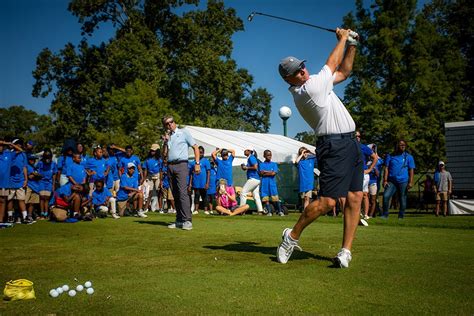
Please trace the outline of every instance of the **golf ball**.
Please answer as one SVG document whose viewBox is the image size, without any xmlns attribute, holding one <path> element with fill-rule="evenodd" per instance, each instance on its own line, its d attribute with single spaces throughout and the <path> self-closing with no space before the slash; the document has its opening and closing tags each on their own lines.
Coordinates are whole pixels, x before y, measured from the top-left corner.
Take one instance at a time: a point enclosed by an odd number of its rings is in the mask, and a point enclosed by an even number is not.
<svg viewBox="0 0 474 316">
<path fill-rule="evenodd" d="M 90 288 L 87 288 L 86 292 L 88 293 L 86 294 L 92 295 L 94 293 L 94 289 L 92 287 L 88 287 Z"/>
<path fill-rule="evenodd" d="M 59 293 L 55 290 L 57 289 L 52 289 L 49 293 L 51 297 L 55 298 L 59 296 Z"/>
<path fill-rule="evenodd" d="M 69 291 L 69 286 L 67 285 L 63 285 L 62 288 L 64 292 Z"/>
<path fill-rule="evenodd" d="M 64 292 L 62 288 L 63 287 L 59 287 L 55 290 L 59 293 L 57 294 L 62 294 Z"/>
<path fill-rule="evenodd" d="M 86 288 L 90 288 L 92 285 L 93 284 L 89 281 L 86 281 L 84 285 Z"/>
<path fill-rule="evenodd" d="M 84 288 L 83 285 L 77 285 L 76 290 L 76 291 L 80 292 L 83 291 Z"/>
<path fill-rule="evenodd" d="M 68 293 L 68 294 L 70 297 L 74 297 L 76 295 L 76 291 L 74 290 L 70 290 Z"/>
</svg>

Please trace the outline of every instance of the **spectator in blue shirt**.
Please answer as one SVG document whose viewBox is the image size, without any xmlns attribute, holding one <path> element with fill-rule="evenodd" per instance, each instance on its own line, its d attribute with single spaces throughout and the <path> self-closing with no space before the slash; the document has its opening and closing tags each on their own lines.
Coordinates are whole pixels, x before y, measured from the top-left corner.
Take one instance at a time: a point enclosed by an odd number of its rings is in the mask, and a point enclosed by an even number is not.
<svg viewBox="0 0 474 316">
<path fill-rule="evenodd" d="M 89 191 L 91 196 L 95 187 L 94 184 L 96 180 L 101 180 L 105 181 L 110 170 L 106 160 L 103 157 L 103 152 L 101 146 L 96 146 L 93 151 L 93 157 L 87 159 L 85 166 L 87 173 L 90 175 L 89 180 Z"/>
<path fill-rule="evenodd" d="M 110 209 L 111 214 L 114 219 L 118 219 L 121 217 L 117 215 L 116 210 L 115 199 L 106 187 L 105 189 L 104 180 L 100 179 L 95 181 L 94 186 L 95 184 L 95 189 L 92 195 L 92 207 L 99 216 L 100 217 L 106 217 Z"/>
<path fill-rule="evenodd" d="M 369 219 L 369 199 L 368 195 L 369 191 L 370 173 L 374 168 L 377 162 L 378 158 L 377 154 L 373 152 L 371 148 L 366 145 L 361 143 L 361 135 L 359 131 L 356 131 L 356 140 L 358 141 L 360 148 L 364 171 L 363 188 L 363 198 L 364 218 L 365 220 Z M 370 163 L 370 166 L 367 164 Z"/>
<path fill-rule="evenodd" d="M 27 208 L 27 216 L 23 223 L 30 224 L 34 223 L 33 216 L 33 212 L 35 208 L 39 206 L 39 200 L 40 184 L 41 176 L 38 171 L 35 165 L 36 163 L 37 157 L 31 154 L 27 156 L 28 166 L 27 164 L 28 185 L 26 191 L 25 199 L 25 203 Z"/>
<path fill-rule="evenodd" d="M 9 178 L 12 156 L 11 152 L 9 148 L 11 143 L 0 139 L 0 223 L 4 222 L 6 208 L 7 208 L 8 199 L 9 191 Z"/>
<path fill-rule="evenodd" d="M 256 151 L 249 149 L 244 150 L 244 155 L 248 158 L 246 164 L 241 165 L 242 170 L 246 171 L 247 175 L 247 180 L 242 189 L 240 196 L 240 206 L 243 206 L 247 204 L 247 195 L 251 192 L 257 208 L 257 212 L 260 214 L 263 214 L 263 209 L 259 191 L 260 191 L 260 177 L 258 172 L 259 168 L 259 163 Z"/>
<path fill-rule="evenodd" d="M 81 163 L 84 167 L 86 165 L 88 160 L 90 157 L 87 156 L 86 150 L 84 145 L 80 142 L 79 142 L 77 143 L 76 144 L 76 148 L 75 152 L 80 154 L 81 156 Z"/>
<path fill-rule="evenodd" d="M 68 175 L 67 177 L 67 172 L 74 162 L 73 161 L 73 157 L 74 149 L 71 147 L 67 147 L 64 151 L 62 156 L 59 157 L 57 161 L 57 166 L 58 170 L 57 177 L 59 181 L 59 185 L 62 186 L 69 182 Z"/>
<path fill-rule="evenodd" d="M 120 177 L 121 178 L 123 174 L 127 173 L 127 165 L 132 162 L 136 167 L 134 173 L 138 176 L 139 184 L 143 184 L 144 180 L 143 175 L 143 171 L 141 166 L 141 162 L 138 156 L 134 155 L 133 147 L 131 145 L 127 145 L 125 148 L 121 148 L 115 145 L 111 145 L 111 148 L 121 151 L 124 155 L 119 155 L 120 157 L 118 164 L 118 168 Z"/>
<path fill-rule="evenodd" d="M 235 151 L 232 149 L 221 149 L 217 148 L 216 150 L 212 152 L 211 157 L 215 162 L 217 166 L 217 179 L 226 179 L 228 186 L 233 186 L 232 164 L 235 156 Z M 217 158 L 219 153 L 220 153 L 221 158 Z"/>
<path fill-rule="evenodd" d="M 109 170 L 108 179 L 110 178 L 111 181 L 113 181 L 113 187 L 109 188 L 113 196 L 115 197 L 120 187 L 119 161 L 118 156 L 118 155 L 113 147 L 115 145 L 111 144 L 113 145 L 108 146 L 106 151 L 108 154 L 108 160 Z"/>
<path fill-rule="evenodd" d="M 298 151 L 298 156 L 296 159 L 295 164 L 298 168 L 299 182 L 299 189 L 300 197 L 303 203 L 303 209 L 305 209 L 310 202 L 314 188 L 314 171 L 316 158 L 315 154 L 313 154 L 305 147 L 301 147 Z"/>
<path fill-rule="evenodd" d="M 166 159 L 164 159 L 163 162 L 162 170 L 161 175 L 162 176 L 161 181 L 161 193 L 159 199 L 160 197 L 160 205 L 162 205 L 162 208 L 160 209 L 160 213 L 164 213 L 164 200 L 166 200 L 167 208 L 167 213 L 174 214 L 176 213 L 175 202 L 174 204 L 174 199 L 170 186 L 170 184 L 168 172 L 168 167 Z"/>
<path fill-rule="evenodd" d="M 42 159 L 38 162 L 37 167 L 38 171 L 41 176 L 40 185 L 40 189 L 39 193 L 40 197 L 40 217 L 44 219 L 48 218 L 49 205 L 49 201 L 55 189 L 56 183 L 57 167 L 56 163 L 52 161 L 52 150 L 46 147 L 43 151 Z"/>
<path fill-rule="evenodd" d="M 205 152 L 203 147 L 199 146 L 200 163 L 201 169 L 199 174 L 194 174 L 194 169 L 195 161 L 192 161 L 190 167 L 191 172 L 190 177 L 189 189 L 194 191 L 194 206 L 195 208 L 193 214 L 198 214 L 200 203 L 201 198 L 204 207 L 204 211 L 206 215 L 210 214 L 208 210 L 207 191 L 209 187 L 210 183 L 210 173 L 211 167 L 210 163 L 208 159 L 203 156 Z"/>
<path fill-rule="evenodd" d="M 8 212 L 9 222 L 13 222 L 14 204 L 15 199 L 18 203 L 18 208 L 21 213 L 21 217 L 17 215 L 17 222 L 20 223 L 21 219 L 26 220 L 27 213 L 25 201 L 28 178 L 27 173 L 27 160 L 26 155 L 23 151 L 23 141 L 20 139 L 14 139 L 11 143 L 12 151 L 11 153 L 12 157 L 9 176 L 9 181 Z"/>
<path fill-rule="evenodd" d="M 369 202 L 370 202 L 369 211 L 369 217 L 374 217 L 375 215 L 376 207 L 378 207 L 377 197 L 379 190 L 379 185 L 380 181 L 379 180 L 382 174 L 382 170 L 384 163 L 384 159 L 381 157 L 379 157 L 375 166 L 369 174 L 369 193 L 370 197 Z M 374 144 L 370 144 L 368 148 L 371 148 L 373 152 L 377 154 L 377 146 Z"/>
<path fill-rule="evenodd" d="M 210 167 L 211 165 L 210 172 L 209 183 L 209 187 L 207 191 L 208 209 L 210 214 L 213 214 L 213 209 L 214 205 L 213 204 L 216 198 L 217 178 L 217 167 L 214 161 L 210 160 Z"/>
<path fill-rule="evenodd" d="M 74 185 L 78 184 L 79 185 L 84 185 L 86 184 L 86 180 L 88 176 L 87 170 L 85 168 L 82 163 L 82 157 L 80 153 L 74 153 L 73 156 L 73 162 L 69 167 L 68 165 L 68 169 L 66 172 L 69 182 L 73 184 Z"/>
<path fill-rule="evenodd" d="M 147 158 L 144 162 L 142 167 L 144 175 L 145 181 L 144 183 L 147 188 L 148 196 L 144 198 L 146 199 L 145 210 L 151 209 L 151 211 L 156 211 L 156 204 L 158 208 L 158 210 L 161 209 L 161 205 L 159 197 L 160 193 L 160 185 L 161 173 L 163 162 L 161 157 L 160 146 L 157 144 L 152 144 Z M 152 203 L 151 201 L 153 198 L 156 202 Z"/>
<path fill-rule="evenodd" d="M 389 212 L 389 202 L 392 196 L 398 191 L 400 206 L 398 218 L 403 220 L 406 207 L 407 192 L 413 185 L 415 164 L 413 156 L 406 152 L 407 144 L 405 140 L 398 140 L 397 147 L 395 153 L 386 157 L 385 165 L 386 169 L 383 182 L 384 189 L 383 202 L 383 218 L 388 218 Z"/>
<path fill-rule="evenodd" d="M 278 165 L 274 162 L 271 161 L 272 156 L 272 152 L 269 150 L 265 150 L 264 155 L 265 161 L 260 164 L 259 168 L 259 173 L 262 178 L 261 185 L 261 192 L 262 200 L 265 204 L 265 207 L 267 211 L 267 216 L 272 216 L 272 211 L 270 203 L 271 201 L 275 206 L 275 208 L 278 215 L 285 216 L 281 208 L 281 204 L 279 200 L 277 185 L 275 177 L 279 170 Z"/>
<path fill-rule="evenodd" d="M 132 204 L 134 209 L 137 213 L 138 216 L 144 218 L 148 217 L 143 211 L 143 192 L 139 188 L 138 176 L 135 172 L 136 167 L 131 161 L 127 165 L 127 172 L 121 175 L 120 189 L 117 194 L 118 207 L 120 216 L 123 216 L 127 204 Z"/>
</svg>

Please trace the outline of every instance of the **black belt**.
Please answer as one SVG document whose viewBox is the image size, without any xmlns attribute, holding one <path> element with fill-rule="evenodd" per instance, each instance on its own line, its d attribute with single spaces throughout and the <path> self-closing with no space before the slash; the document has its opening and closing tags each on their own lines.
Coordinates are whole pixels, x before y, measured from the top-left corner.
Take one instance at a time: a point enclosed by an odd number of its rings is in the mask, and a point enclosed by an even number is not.
<svg viewBox="0 0 474 316">
<path fill-rule="evenodd" d="M 347 132 L 349 133 L 333 134 L 332 134 L 317 136 L 317 144 L 320 144 L 326 141 L 330 140 L 349 139 L 354 139 L 355 137 L 355 132 Z"/>
<path fill-rule="evenodd" d="M 188 160 L 175 160 L 173 161 L 169 161 L 168 164 L 173 165 L 174 165 L 185 162 L 186 162 L 187 164 Z"/>
</svg>

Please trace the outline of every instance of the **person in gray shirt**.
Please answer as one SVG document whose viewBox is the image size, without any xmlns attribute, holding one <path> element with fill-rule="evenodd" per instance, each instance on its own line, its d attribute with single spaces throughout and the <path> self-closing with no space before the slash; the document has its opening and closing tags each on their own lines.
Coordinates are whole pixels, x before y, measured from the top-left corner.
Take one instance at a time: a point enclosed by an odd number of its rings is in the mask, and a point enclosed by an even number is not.
<svg viewBox="0 0 474 316">
<path fill-rule="evenodd" d="M 453 180 L 451 175 L 449 171 L 446 171 L 445 164 L 442 160 L 438 164 L 438 171 L 435 175 L 435 180 L 436 186 L 435 184 L 436 202 L 436 216 L 439 216 L 440 206 L 443 201 L 443 217 L 448 215 L 447 209 L 448 211 L 447 205 L 448 199 L 452 192 L 452 188 Z"/>
</svg>

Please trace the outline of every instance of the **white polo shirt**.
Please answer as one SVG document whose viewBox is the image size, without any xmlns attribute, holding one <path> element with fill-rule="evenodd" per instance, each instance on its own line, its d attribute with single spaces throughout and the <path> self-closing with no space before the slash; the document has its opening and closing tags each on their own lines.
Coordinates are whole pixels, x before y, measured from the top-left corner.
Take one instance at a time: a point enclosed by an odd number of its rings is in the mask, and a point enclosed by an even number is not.
<svg viewBox="0 0 474 316">
<path fill-rule="evenodd" d="M 325 135 L 346 133 L 355 131 L 355 123 L 348 111 L 336 94 L 333 91 L 333 83 L 336 75 L 332 73 L 329 66 L 325 65 L 319 73 L 315 75 L 311 75 L 308 80 L 301 86 L 291 86 L 289 89 L 293 96 L 295 104 L 298 110 L 307 123 L 313 128 L 317 136 Z"/>
</svg>

